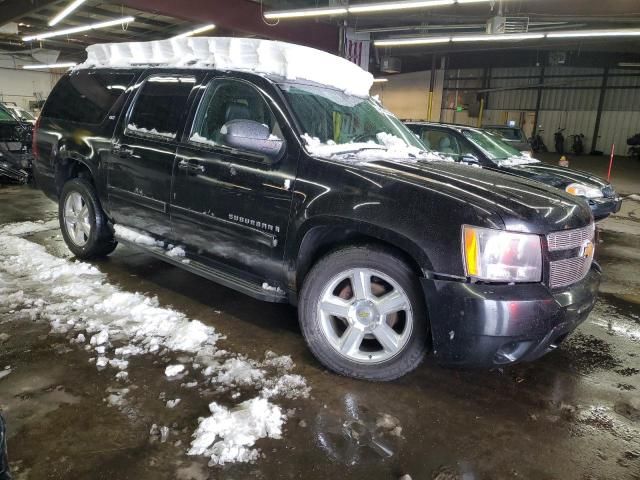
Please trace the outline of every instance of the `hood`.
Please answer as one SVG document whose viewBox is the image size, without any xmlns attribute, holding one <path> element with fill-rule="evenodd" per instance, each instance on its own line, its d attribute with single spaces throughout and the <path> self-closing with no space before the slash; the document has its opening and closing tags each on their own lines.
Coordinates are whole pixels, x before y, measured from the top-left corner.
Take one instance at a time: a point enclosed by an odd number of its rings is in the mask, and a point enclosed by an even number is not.
<svg viewBox="0 0 640 480">
<path fill-rule="evenodd" d="M 485 210 L 492 211 L 501 217 L 507 230 L 546 234 L 550 232 L 583 227 L 589 224 L 592 220 L 591 210 L 586 202 L 565 192 L 534 181 L 481 168 L 475 168 L 451 162 L 414 162 L 382 160 L 358 164 L 360 169 L 373 173 L 382 174 L 389 178 L 403 181 L 420 187 L 428 186 L 430 191 L 465 199 L 469 203 Z"/>
<path fill-rule="evenodd" d="M 539 163 L 516 166 L 505 166 L 500 168 L 501 171 L 521 176 L 535 180 L 557 188 L 563 189 L 571 183 L 580 183 L 592 187 L 596 187 L 601 190 L 610 184 L 608 182 L 590 173 L 559 166 Z"/>
</svg>

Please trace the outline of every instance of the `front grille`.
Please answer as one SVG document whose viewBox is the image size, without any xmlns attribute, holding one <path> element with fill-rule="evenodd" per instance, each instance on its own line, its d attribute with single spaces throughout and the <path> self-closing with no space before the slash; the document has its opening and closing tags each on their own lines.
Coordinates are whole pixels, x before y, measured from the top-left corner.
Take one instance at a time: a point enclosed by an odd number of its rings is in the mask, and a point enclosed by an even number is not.
<svg viewBox="0 0 640 480">
<path fill-rule="evenodd" d="M 547 242 L 549 251 L 567 250 L 583 246 L 587 240 L 592 240 L 595 232 L 595 224 L 592 223 L 584 228 L 551 233 L 547 235 Z"/>
<path fill-rule="evenodd" d="M 549 261 L 549 286 L 553 288 L 566 287 L 581 280 L 588 274 L 593 260 L 594 246 L 592 242 L 594 241 L 595 226 L 593 223 L 585 227 L 578 229 L 556 232 L 547 235 L 547 240 L 549 252 L 553 252 L 573 250 L 572 254 L 577 255 L 572 257 Z M 565 254 L 560 254 L 566 257 L 569 253 Z M 551 253 L 552 259 L 555 254 Z"/>
<path fill-rule="evenodd" d="M 608 186 L 603 187 L 602 192 L 604 197 L 607 198 L 611 198 L 615 197 L 615 192 L 612 186 L 610 185 L 606 185 Z"/>
<path fill-rule="evenodd" d="M 572 284 L 580 280 L 586 276 L 591 266 L 592 261 L 592 257 L 575 257 L 551 262 L 550 263 L 549 283 L 552 288 L 564 287 Z"/>
</svg>

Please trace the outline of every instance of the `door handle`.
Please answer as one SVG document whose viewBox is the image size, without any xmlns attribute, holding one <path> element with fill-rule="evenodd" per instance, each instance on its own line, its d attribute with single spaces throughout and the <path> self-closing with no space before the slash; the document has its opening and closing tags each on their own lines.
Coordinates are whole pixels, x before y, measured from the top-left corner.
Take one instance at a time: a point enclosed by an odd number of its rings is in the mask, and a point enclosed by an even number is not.
<svg viewBox="0 0 640 480">
<path fill-rule="evenodd" d="M 178 164 L 178 169 L 187 171 L 190 174 L 203 173 L 206 171 L 204 166 L 192 161 L 181 160 Z"/>
</svg>

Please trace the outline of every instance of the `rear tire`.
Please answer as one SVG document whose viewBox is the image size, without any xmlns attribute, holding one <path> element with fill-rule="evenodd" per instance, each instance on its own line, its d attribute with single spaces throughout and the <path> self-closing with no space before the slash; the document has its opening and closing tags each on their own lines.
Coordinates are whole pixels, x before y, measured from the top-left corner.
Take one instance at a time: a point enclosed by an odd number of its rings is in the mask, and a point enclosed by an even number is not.
<svg viewBox="0 0 640 480">
<path fill-rule="evenodd" d="M 339 250 L 324 257 L 315 264 L 305 279 L 299 301 L 299 320 L 304 337 L 311 351 L 324 366 L 339 374 L 356 378 L 377 381 L 388 381 L 396 379 L 415 369 L 423 360 L 427 351 L 429 327 L 424 299 L 416 275 L 403 260 L 386 249 L 376 246 L 354 246 Z"/>
<path fill-rule="evenodd" d="M 106 256 L 117 247 L 113 232 L 103 211 L 93 185 L 87 179 L 75 178 L 64 184 L 59 200 L 59 207 L 58 211 L 60 225 L 63 237 L 67 246 L 78 259 L 92 259 Z"/>
</svg>

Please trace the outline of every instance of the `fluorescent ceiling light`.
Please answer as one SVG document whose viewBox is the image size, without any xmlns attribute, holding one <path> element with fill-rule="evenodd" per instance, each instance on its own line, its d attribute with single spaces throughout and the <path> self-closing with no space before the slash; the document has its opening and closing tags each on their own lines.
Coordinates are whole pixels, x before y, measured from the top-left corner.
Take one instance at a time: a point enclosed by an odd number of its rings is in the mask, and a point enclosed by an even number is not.
<svg viewBox="0 0 640 480">
<path fill-rule="evenodd" d="M 297 18 L 321 16 L 343 15 L 347 13 L 347 8 L 313 8 L 311 9 L 299 9 L 295 10 L 273 11 L 264 13 L 264 18 L 269 19 L 278 19 Z"/>
<path fill-rule="evenodd" d="M 373 3 L 367 3 L 351 5 L 346 7 L 327 7 L 271 11 L 264 13 L 264 18 L 269 19 L 285 19 L 324 16 L 334 16 L 345 15 L 348 13 L 358 14 L 359 13 L 370 13 L 379 12 L 398 11 L 410 9 L 427 8 L 443 6 L 449 6 L 454 4 L 479 3 L 490 3 L 496 0 L 407 0 L 403 1 L 396 1 Z"/>
<path fill-rule="evenodd" d="M 374 45 L 379 47 L 402 46 L 423 45 L 444 43 L 448 43 L 451 39 L 451 37 L 448 36 L 444 37 L 429 37 L 407 38 L 405 39 L 401 38 L 397 39 L 379 40 L 374 41 Z"/>
<path fill-rule="evenodd" d="M 75 0 L 51 19 L 48 23 L 49 26 L 54 26 L 84 3 L 87 0 Z"/>
<path fill-rule="evenodd" d="M 76 27 L 48 32 L 41 33 L 24 37 L 21 39 L 24 41 L 41 40 L 58 36 L 68 35 L 81 32 L 113 26 L 121 24 L 134 22 L 135 18 L 130 16 L 127 17 L 119 18 L 118 19 L 102 22 Z"/>
<path fill-rule="evenodd" d="M 547 38 L 567 38 L 600 37 L 612 37 L 635 36 L 640 36 L 640 29 L 608 29 L 606 30 L 584 30 L 551 32 L 546 34 Z"/>
<path fill-rule="evenodd" d="M 76 63 L 71 62 L 67 62 L 67 63 L 45 64 L 41 64 L 25 65 L 24 64 L 23 69 L 43 69 L 64 68 L 68 68 L 72 67 L 76 65 Z"/>
<path fill-rule="evenodd" d="M 373 82 L 375 83 L 379 83 L 388 82 L 388 79 L 386 78 L 374 78 Z"/>
<path fill-rule="evenodd" d="M 500 41 L 536 39 L 541 39 L 545 37 L 545 33 L 523 33 L 519 34 L 487 34 L 469 35 L 451 36 L 451 42 L 465 42 L 488 41 Z"/>
<path fill-rule="evenodd" d="M 640 67 L 640 63 L 630 62 L 619 62 L 617 65 L 620 67 L 633 67 L 637 68 Z"/>
<path fill-rule="evenodd" d="M 209 24 L 186 32 L 185 32 L 174 37 L 172 38 L 182 38 L 187 37 L 198 34 L 203 33 L 207 31 L 213 30 L 216 26 L 213 24 Z"/>
<path fill-rule="evenodd" d="M 412 1 L 390 2 L 367 4 L 357 4 L 348 7 L 348 13 L 369 13 L 387 11 L 393 11 L 440 6 L 453 5 L 456 0 L 426 0 L 422 1 Z"/>
</svg>

